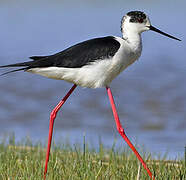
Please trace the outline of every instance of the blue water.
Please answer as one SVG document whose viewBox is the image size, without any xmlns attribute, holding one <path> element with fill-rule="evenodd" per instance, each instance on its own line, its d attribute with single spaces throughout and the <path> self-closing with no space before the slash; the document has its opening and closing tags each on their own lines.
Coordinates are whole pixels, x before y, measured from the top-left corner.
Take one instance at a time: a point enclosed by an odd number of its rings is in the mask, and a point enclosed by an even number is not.
<svg viewBox="0 0 186 180">
<path fill-rule="evenodd" d="M 181 0 L 178 2 L 165 0 L 164 2 L 158 1 L 153 2 L 143 1 L 84 1 L 80 0 L 76 1 L 27 1 L 22 1 L 14 2 L 0 0 L 0 65 L 18 62 L 27 61 L 29 56 L 36 55 L 43 55 L 52 54 L 62 50 L 78 42 L 91 38 L 110 35 L 120 36 L 120 21 L 122 16 L 127 12 L 131 10 L 142 10 L 149 14 L 152 24 L 158 28 L 175 36 L 182 39 L 182 43 L 165 37 L 153 32 L 145 32 L 143 35 L 143 53 L 138 62 L 136 62 L 112 82 L 111 86 L 119 112 L 121 121 L 127 133 L 133 142 L 138 144 L 139 150 L 144 146 L 149 151 L 155 154 L 168 152 L 168 158 L 174 159 L 178 157 L 183 157 L 183 153 L 186 142 L 186 85 L 185 81 L 186 73 L 185 36 L 186 20 L 185 1 Z M 51 110 L 64 95 L 72 85 L 63 81 L 52 80 L 39 76 L 23 72 L 20 72 L 0 77 L 0 136 L 10 132 L 15 132 L 17 141 L 27 136 L 36 141 L 46 142 L 48 134 L 49 116 Z M 71 143 L 79 142 L 83 142 L 83 134 L 86 133 L 86 140 L 95 147 L 98 147 L 100 136 L 105 146 L 111 147 L 116 138 L 116 146 L 126 146 L 116 130 L 110 106 L 105 89 L 100 89 L 92 90 L 78 87 L 58 115 L 55 123 L 54 140 L 57 142 L 63 141 L 67 137 Z"/>
</svg>

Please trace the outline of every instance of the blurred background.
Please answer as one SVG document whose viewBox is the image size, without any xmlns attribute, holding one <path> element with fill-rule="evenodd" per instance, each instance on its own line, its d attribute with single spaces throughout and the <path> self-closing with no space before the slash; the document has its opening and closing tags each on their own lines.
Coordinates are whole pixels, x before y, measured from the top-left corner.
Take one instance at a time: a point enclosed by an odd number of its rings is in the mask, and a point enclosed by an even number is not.
<svg viewBox="0 0 186 180">
<path fill-rule="evenodd" d="M 133 143 L 137 143 L 137 148 L 145 147 L 149 151 L 155 154 L 163 153 L 168 153 L 167 158 L 175 159 L 183 156 L 186 143 L 186 57 L 185 53 L 186 47 L 185 39 L 186 25 L 186 0 L 180 0 L 151 1 L 143 0 L 139 1 L 135 0 L 131 1 L 121 0 L 114 1 L 108 0 L 78 0 L 74 1 L 70 0 L 55 0 L 51 1 L 47 0 L 28 1 L 18 0 L 0 0 L 0 65 L 13 63 L 27 61 L 29 56 L 38 55 L 49 55 L 60 51 L 76 43 L 92 38 L 110 35 L 121 36 L 120 27 L 120 22 L 123 15 L 132 10 L 140 10 L 146 12 L 150 17 L 152 25 L 181 39 L 181 42 L 170 39 L 154 32 L 147 32 L 143 33 L 143 50 L 142 55 L 139 60 L 122 73 L 112 82 L 111 86 L 118 109 L 121 121 L 128 135 Z M 19 72 L 0 77 L 0 137 L 12 132 L 14 132 L 18 142 L 26 136 L 28 136 L 35 142 L 39 141 L 46 142 L 48 136 L 49 116 L 51 111 L 72 85 L 63 81 L 54 80 L 31 74 L 22 72 Z M 109 101 L 104 88 L 95 90 L 78 87 L 59 113 L 55 122 L 54 138 L 55 142 L 60 142 L 67 138 L 71 144 L 83 142 L 83 134 L 86 134 L 86 141 L 94 147 L 98 148 L 100 136 L 105 146 L 111 147 L 115 139 L 117 147 L 127 147 L 117 132 Z M 7 71 L 1 69 L 0 73 Z"/>
</svg>

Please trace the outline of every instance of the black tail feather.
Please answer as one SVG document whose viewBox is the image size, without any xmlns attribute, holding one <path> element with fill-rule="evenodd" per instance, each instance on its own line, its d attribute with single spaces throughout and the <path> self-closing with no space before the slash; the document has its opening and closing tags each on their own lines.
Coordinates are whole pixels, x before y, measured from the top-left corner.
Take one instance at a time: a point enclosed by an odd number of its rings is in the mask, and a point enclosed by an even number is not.
<svg viewBox="0 0 186 180">
<path fill-rule="evenodd" d="M 22 67 L 24 68 L 17 69 L 3 73 L 4 74 L 0 74 L 0 76 L 8 74 L 14 72 L 18 71 L 27 70 L 33 68 L 37 68 L 48 67 L 53 65 L 53 62 L 51 60 L 47 61 L 47 60 L 37 56 L 32 56 L 34 57 L 30 57 L 34 60 L 32 61 L 31 61 L 19 63 L 12 64 L 0 66 L 0 68 L 18 67 Z"/>
<path fill-rule="evenodd" d="M 32 63 L 34 61 L 29 61 L 31 62 L 27 62 L 12 64 L 0 66 L 0 68 L 16 67 L 22 67 L 23 65 L 23 68 L 13 70 L 0 74 L 0 76 L 2 76 L 13 72 L 25 70 L 29 69 L 29 67 Z"/>
<path fill-rule="evenodd" d="M 28 61 L 30 62 L 26 62 L 20 63 L 12 64 L 0 66 L 0 68 L 13 67 L 27 66 L 30 66 L 31 65 L 33 61 Z"/>
<path fill-rule="evenodd" d="M 14 72 L 25 70 L 29 69 L 27 68 L 21 68 L 19 69 L 12 70 L 1 74 L 0 75 L 1 76 Z"/>
</svg>

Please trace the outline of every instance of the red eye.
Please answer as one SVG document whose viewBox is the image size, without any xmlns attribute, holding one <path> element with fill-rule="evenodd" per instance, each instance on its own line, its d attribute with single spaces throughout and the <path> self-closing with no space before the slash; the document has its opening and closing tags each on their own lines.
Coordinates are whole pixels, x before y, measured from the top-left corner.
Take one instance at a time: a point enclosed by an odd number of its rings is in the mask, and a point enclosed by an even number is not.
<svg viewBox="0 0 186 180">
<path fill-rule="evenodd" d="M 140 23 L 143 23 L 143 19 L 138 19 L 139 24 Z"/>
</svg>

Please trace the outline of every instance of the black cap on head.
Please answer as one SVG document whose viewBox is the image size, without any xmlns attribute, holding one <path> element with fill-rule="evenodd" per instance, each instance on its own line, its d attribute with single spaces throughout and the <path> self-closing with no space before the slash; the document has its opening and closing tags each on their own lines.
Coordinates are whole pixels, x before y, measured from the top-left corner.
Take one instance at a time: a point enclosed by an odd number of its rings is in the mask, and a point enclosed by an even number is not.
<svg viewBox="0 0 186 180">
<path fill-rule="evenodd" d="M 140 11 L 130 11 L 132 12 L 128 12 L 127 15 L 131 17 L 130 20 L 130 22 L 137 23 L 143 23 L 146 18 L 146 16 L 144 12 Z"/>
</svg>

